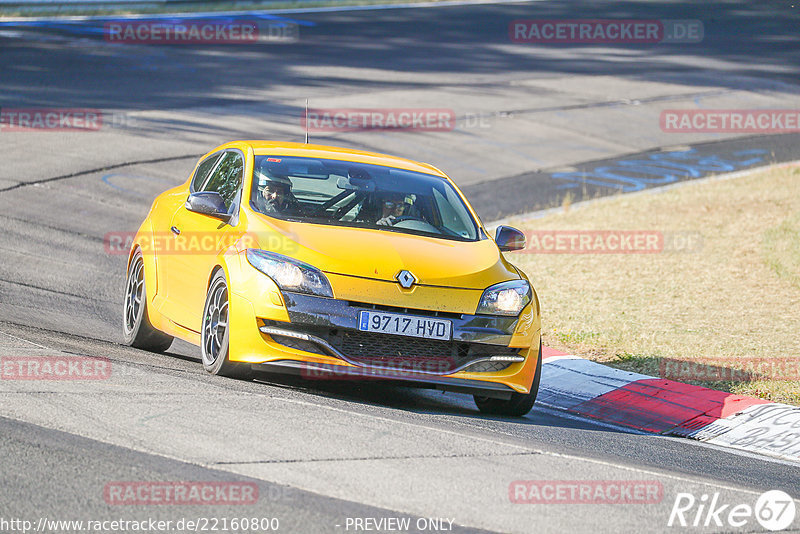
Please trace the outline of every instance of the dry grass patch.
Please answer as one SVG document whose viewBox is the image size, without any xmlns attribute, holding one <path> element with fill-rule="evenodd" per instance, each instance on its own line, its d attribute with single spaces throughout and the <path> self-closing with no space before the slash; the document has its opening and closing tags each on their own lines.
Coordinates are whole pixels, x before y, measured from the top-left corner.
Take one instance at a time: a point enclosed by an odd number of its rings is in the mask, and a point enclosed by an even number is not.
<svg viewBox="0 0 800 534">
<path fill-rule="evenodd" d="M 627 230 L 663 232 L 668 247 L 672 236 L 699 236 L 702 244 L 693 251 L 669 250 L 654 254 L 534 254 L 522 252 L 509 255 L 510 260 L 528 273 L 539 294 L 543 311 L 544 344 L 621 368 L 658 376 L 664 365 L 712 358 L 722 370 L 736 368 L 749 358 L 765 358 L 795 371 L 779 380 L 735 377 L 728 381 L 683 380 L 714 388 L 800 405 L 800 382 L 797 375 L 800 351 L 800 168 L 772 169 L 742 178 L 688 184 L 668 191 L 605 199 L 538 219 L 513 220 L 509 223 L 526 231 L 559 230 Z"/>
</svg>

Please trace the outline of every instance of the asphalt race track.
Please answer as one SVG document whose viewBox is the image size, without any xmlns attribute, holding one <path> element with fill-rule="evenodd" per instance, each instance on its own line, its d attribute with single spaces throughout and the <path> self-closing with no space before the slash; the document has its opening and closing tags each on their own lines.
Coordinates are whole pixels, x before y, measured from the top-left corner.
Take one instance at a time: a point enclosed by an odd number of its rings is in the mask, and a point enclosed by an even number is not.
<svg viewBox="0 0 800 534">
<path fill-rule="evenodd" d="M 670 3 L 536 2 L 404 9 L 294 13 L 281 16 L 299 27 L 299 40 L 238 45 L 154 45 L 108 43 L 97 33 L 102 23 L 86 21 L 65 25 L 0 23 L 0 105 L 1 109 L 89 108 L 102 111 L 104 125 L 98 131 L 0 131 L 0 356 L 76 354 L 110 359 L 110 379 L 82 382 L 0 381 L 0 518 L 67 520 L 169 520 L 243 517 L 278 518 L 281 532 L 357 532 L 355 518 L 411 518 L 409 531 L 584 532 L 700 531 L 666 526 L 677 494 L 719 495 L 719 502 L 751 505 L 766 489 L 800 492 L 800 465 L 666 437 L 634 433 L 537 407 L 523 419 L 480 416 L 470 397 L 375 384 L 315 383 L 265 375 L 250 383 L 205 374 L 196 348 L 176 341 L 166 356 L 121 346 L 121 312 L 126 256 L 107 248 L 108 233 L 135 231 L 158 192 L 184 181 L 199 156 L 224 141 L 241 138 L 302 139 L 301 117 L 307 97 L 312 108 L 449 108 L 458 120 L 450 131 L 311 132 L 315 142 L 382 151 L 429 162 L 447 171 L 472 199 L 484 220 L 557 205 L 569 190 L 579 199 L 628 191 L 800 158 L 798 134 L 743 135 L 663 132 L 659 127 L 659 112 L 679 108 L 800 108 L 798 12 L 783 2 Z M 532 46 L 512 43 L 507 30 L 511 20 L 548 18 L 694 19 L 704 21 L 704 42 L 639 45 Z M 658 480 L 664 493 L 655 504 L 528 505 L 509 502 L 509 485 L 516 480 Z M 260 499 L 250 506 L 118 506 L 104 498 L 104 487 L 117 481 L 188 481 L 255 483 Z M 654 180 L 647 161 L 691 150 L 694 159 L 671 178 Z M 628 180 L 609 183 L 609 169 L 630 160 Z M 753 520 L 746 529 L 712 528 L 703 531 L 760 531 Z"/>
</svg>

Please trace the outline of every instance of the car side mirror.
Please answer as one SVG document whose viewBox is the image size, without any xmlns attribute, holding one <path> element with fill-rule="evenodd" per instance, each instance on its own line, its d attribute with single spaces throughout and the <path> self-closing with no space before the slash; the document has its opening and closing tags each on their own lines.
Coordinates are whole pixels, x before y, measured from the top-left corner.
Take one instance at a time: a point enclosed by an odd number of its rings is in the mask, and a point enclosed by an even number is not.
<svg viewBox="0 0 800 534">
<path fill-rule="evenodd" d="M 215 192 L 196 192 L 190 194 L 185 204 L 186 209 L 193 212 L 198 213 L 226 221 L 232 219 L 230 215 L 224 201 L 219 193 Z"/>
<path fill-rule="evenodd" d="M 526 238 L 524 233 L 515 228 L 507 226 L 499 226 L 496 230 L 495 241 L 498 247 L 502 251 L 512 251 L 521 250 L 526 247 Z"/>
</svg>

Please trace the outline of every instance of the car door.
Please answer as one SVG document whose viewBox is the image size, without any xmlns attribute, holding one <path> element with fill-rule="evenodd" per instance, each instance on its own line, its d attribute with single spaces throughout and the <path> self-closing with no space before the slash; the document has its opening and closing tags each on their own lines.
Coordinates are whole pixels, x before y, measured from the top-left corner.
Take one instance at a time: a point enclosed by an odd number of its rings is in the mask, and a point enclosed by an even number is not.
<svg viewBox="0 0 800 534">
<path fill-rule="evenodd" d="M 201 160 L 197 166 L 192 176 L 188 190 L 184 190 L 182 197 L 176 196 L 176 201 L 169 203 L 174 204 L 169 211 L 163 210 L 165 215 L 152 218 L 154 234 L 157 238 L 158 247 L 153 247 L 157 257 L 157 293 L 154 300 L 154 306 L 163 314 L 172 320 L 174 315 L 173 309 L 174 305 L 169 298 L 169 287 L 167 273 L 170 269 L 173 258 L 173 248 L 176 243 L 176 235 L 170 229 L 174 215 L 178 209 L 184 202 L 190 192 L 201 190 L 220 159 L 222 152 L 217 152 Z"/>
<path fill-rule="evenodd" d="M 223 152 L 205 179 L 192 182 L 192 191 L 212 191 L 220 194 L 232 218 L 227 222 L 214 217 L 189 211 L 185 205 L 180 206 L 172 217 L 170 229 L 173 236 L 172 252 L 168 257 L 165 273 L 169 304 L 164 312 L 172 321 L 192 331 L 199 332 L 209 276 L 216 263 L 216 257 L 222 245 L 233 243 L 234 239 L 230 239 L 231 233 L 241 233 L 237 227 L 244 171 L 244 155 L 237 149 Z"/>
</svg>

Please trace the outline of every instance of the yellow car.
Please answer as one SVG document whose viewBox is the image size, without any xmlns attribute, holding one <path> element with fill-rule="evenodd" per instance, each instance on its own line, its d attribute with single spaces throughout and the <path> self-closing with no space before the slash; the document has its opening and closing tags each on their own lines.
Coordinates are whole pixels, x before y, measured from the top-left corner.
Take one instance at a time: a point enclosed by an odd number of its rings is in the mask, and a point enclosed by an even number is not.
<svg viewBox="0 0 800 534">
<path fill-rule="evenodd" d="M 443 172 L 429 164 L 373 153 L 317 145 L 258 141 L 238 141 L 222 145 L 201 158 L 187 182 L 158 196 L 134 238 L 128 261 L 123 328 L 125 343 L 145 350 L 166 351 L 175 336 L 200 346 L 204 369 L 220 376 L 248 377 L 255 371 L 295 373 L 310 379 L 397 380 L 418 386 L 473 394 L 479 410 L 490 414 L 525 415 L 534 405 L 541 373 L 540 309 L 538 299 L 525 274 L 506 261 L 502 252 L 525 248 L 525 234 L 502 225 L 493 239 L 455 184 Z"/>
</svg>

